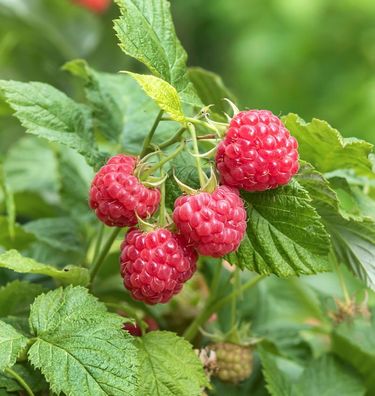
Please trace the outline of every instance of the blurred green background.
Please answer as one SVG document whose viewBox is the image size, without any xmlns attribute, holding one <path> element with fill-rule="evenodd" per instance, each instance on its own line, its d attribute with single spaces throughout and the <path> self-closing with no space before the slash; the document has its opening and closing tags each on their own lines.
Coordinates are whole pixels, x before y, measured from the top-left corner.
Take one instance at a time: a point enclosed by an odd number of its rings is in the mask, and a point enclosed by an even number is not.
<svg viewBox="0 0 375 396">
<path fill-rule="evenodd" d="M 347 136 L 354 136 L 375 142 L 375 0 L 172 0 L 172 8 L 178 34 L 189 55 L 189 64 L 203 67 L 220 74 L 238 98 L 241 106 L 245 108 L 267 108 L 279 115 L 294 111 L 307 120 L 315 117 L 326 120 Z M 95 14 L 74 4 L 68 0 L 0 0 L 0 79 L 38 80 L 52 83 L 68 92 L 73 89 L 71 78 L 59 68 L 65 61 L 84 56 L 95 68 L 112 72 L 127 68 L 137 69 L 141 67 L 124 55 L 118 47 L 116 38 L 112 29 L 112 20 L 119 12 L 114 4 L 103 14 Z M 21 130 L 9 117 L 0 117 L 1 151 L 5 150 Z M 0 114 L 8 114 L 8 109 L 0 108 Z"/>
</svg>

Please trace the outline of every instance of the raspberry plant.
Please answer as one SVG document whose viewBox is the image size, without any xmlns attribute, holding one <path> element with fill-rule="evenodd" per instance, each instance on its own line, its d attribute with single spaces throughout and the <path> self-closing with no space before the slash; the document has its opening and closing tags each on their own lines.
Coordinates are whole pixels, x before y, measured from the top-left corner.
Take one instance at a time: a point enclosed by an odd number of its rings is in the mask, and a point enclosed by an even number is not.
<svg viewBox="0 0 375 396">
<path fill-rule="evenodd" d="M 16 142 L 0 166 L 1 204 L 0 263 L 3 286 L 0 291 L 0 394 L 27 394 L 181 396 L 209 394 L 230 395 L 310 395 L 325 394 L 354 396 L 374 393 L 375 349 L 372 341 L 375 323 L 370 319 L 375 287 L 375 179 L 372 146 L 363 140 L 345 139 L 326 122 L 315 119 L 307 123 L 293 113 L 280 118 L 265 110 L 239 110 L 219 77 L 203 69 L 186 67 L 187 55 L 176 35 L 167 1 L 117 0 L 121 16 L 113 22 L 120 46 L 126 55 L 145 65 L 150 75 L 126 71 L 115 75 L 95 70 L 82 59 L 71 60 L 62 67 L 81 82 L 84 94 L 74 99 L 51 85 L 37 82 L 0 81 L 1 94 L 29 135 Z M 80 2 L 100 13 L 108 2 Z M 335 309 L 332 296 L 337 298 Z"/>
</svg>

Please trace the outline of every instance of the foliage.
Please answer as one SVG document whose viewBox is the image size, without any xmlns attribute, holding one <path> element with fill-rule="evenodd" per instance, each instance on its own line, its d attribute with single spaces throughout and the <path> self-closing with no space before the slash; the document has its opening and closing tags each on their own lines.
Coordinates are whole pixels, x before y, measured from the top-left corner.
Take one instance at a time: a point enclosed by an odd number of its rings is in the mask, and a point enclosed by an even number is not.
<svg viewBox="0 0 375 396">
<path fill-rule="evenodd" d="M 165 186 L 165 207 L 150 222 L 171 214 L 182 183 L 194 189 L 212 186 L 213 153 L 232 111 L 223 98 L 236 99 L 218 75 L 201 68 L 187 66 L 187 55 L 176 34 L 168 1 L 117 0 L 120 15 L 115 20 L 115 30 L 125 57 L 116 53 L 128 70 L 134 59 L 141 64 L 123 73 L 101 72 L 79 56 L 95 59 L 91 49 L 100 47 L 98 19 L 74 5 L 59 6 L 57 2 L 1 2 L 0 18 L 13 26 L 9 37 L 22 37 L 16 28 L 36 32 L 29 42 L 58 61 L 47 48 L 52 44 L 66 73 L 45 82 L 0 81 L 2 123 L 9 125 L 9 131 L 21 130 L 9 119 L 12 113 L 28 135 L 10 133 L 0 150 L 0 191 L 0 395 L 32 390 L 37 396 L 49 391 L 69 395 L 155 395 L 200 396 L 204 389 L 210 394 L 289 396 L 327 394 L 364 395 L 373 393 L 374 346 L 372 340 L 374 321 L 368 318 L 375 303 L 375 178 L 372 145 L 362 140 L 345 138 L 324 120 L 303 121 L 296 113 L 283 116 L 284 123 L 299 143 L 300 170 L 289 184 L 273 190 L 254 193 L 241 192 L 248 216 L 247 232 L 239 249 L 222 260 L 200 257 L 198 272 L 169 304 L 151 307 L 132 300 L 123 287 L 118 268 L 120 237 L 99 223 L 87 205 L 91 179 L 111 154 L 128 153 L 143 157 L 136 170 L 151 186 Z M 217 338 L 217 332 L 235 342 L 256 343 L 253 375 L 238 386 L 226 385 L 208 376 L 193 347 L 201 348 Z M 125 321 L 135 322 L 144 332 L 138 339 L 122 329 Z M 155 318 L 162 330 L 145 333 L 148 316 Z M 87 41 L 75 32 L 82 23 L 82 30 L 92 29 Z M 250 322 L 252 339 L 243 335 Z M 32 78 L 20 68 L 20 80 Z M 34 38 L 46 35 L 44 45 Z M 143 65 L 152 74 L 141 74 Z M 114 60 L 115 70 L 124 67 Z M 105 59 L 106 49 L 97 50 Z"/>
</svg>

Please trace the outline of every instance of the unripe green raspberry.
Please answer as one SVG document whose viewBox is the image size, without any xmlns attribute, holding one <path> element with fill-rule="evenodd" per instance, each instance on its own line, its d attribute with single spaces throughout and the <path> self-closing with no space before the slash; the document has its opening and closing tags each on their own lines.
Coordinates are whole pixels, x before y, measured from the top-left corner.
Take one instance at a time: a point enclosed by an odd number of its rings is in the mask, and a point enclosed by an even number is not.
<svg viewBox="0 0 375 396">
<path fill-rule="evenodd" d="M 219 343 L 208 346 L 208 349 L 215 351 L 216 355 L 217 370 L 214 375 L 224 382 L 234 383 L 238 383 L 248 378 L 251 374 L 253 366 L 253 356 L 250 347 L 243 346 L 230 343 Z"/>
</svg>

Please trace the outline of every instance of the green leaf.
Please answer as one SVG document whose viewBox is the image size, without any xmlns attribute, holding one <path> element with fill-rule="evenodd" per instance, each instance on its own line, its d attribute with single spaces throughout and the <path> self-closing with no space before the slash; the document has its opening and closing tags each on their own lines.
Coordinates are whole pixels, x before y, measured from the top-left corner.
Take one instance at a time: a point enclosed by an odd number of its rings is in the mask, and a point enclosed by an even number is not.
<svg viewBox="0 0 375 396">
<path fill-rule="evenodd" d="M 337 256 L 340 261 L 349 267 L 354 274 L 365 282 L 367 286 L 375 290 L 375 223 L 372 219 L 354 220 L 352 219 L 348 220 L 338 217 L 328 224 L 328 229 L 331 235 L 334 249 Z"/>
<path fill-rule="evenodd" d="M 69 62 L 64 65 L 64 69 L 76 76 L 84 80 L 85 84 L 85 93 L 89 103 L 92 108 L 96 126 L 107 139 L 118 142 L 123 132 L 126 119 L 125 115 L 128 101 L 128 96 L 132 95 L 127 78 L 124 75 L 99 72 L 93 69 L 84 60 L 78 59 Z"/>
<path fill-rule="evenodd" d="M 301 168 L 296 178 L 308 191 L 313 200 L 312 204 L 321 216 L 327 229 L 330 234 L 333 247 L 336 255 L 340 261 L 349 267 L 354 274 L 364 281 L 367 285 L 375 290 L 375 221 L 369 218 L 363 217 L 357 217 L 353 218 L 344 213 L 340 208 L 336 193 L 330 186 L 329 182 L 320 173 L 316 171 L 308 164 L 302 164 Z"/>
<path fill-rule="evenodd" d="M 23 378 L 30 387 L 34 392 L 39 392 L 43 390 L 47 390 L 48 387 L 43 377 L 40 372 L 35 370 L 28 366 L 16 363 L 11 369 L 18 374 L 22 378 Z M 10 375 L 6 373 L 0 373 L 0 388 L 5 388 L 6 391 L 11 392 L 17 392 L 24 391 L 24 388 Z"/>
<path fill-rule="evenodd" d="M 340 133 L 326 122 L 314 118 L 309 124 L 304 121 L 295 114 L 290 114 L 283 117 L 283 121 L 294 137 L 298 140 L 300 157 L 304 160 L 310 162 L 319 172 L 328 172 L 340 169 L 352 169 L 359 175 L 365 175 L 375 179 L 375 175 L 372 169 L 372 165 L 369 158 L 373 146 L 367 142 L 353 138 L 343 138 Z"/>
<path fill-rule="evenodd" d="M 64 251 L 70 251 L 79 252 L 85 249 L 85 244 L 81 228 L 79 226 L 72 218 L 66 217 L 62 217 L 58 218 L 45 218 L 29 222 L 22 227 L 28 232 L 32 234 L 40 241 L 44 242 L 54 248 Z"/>
<path fill-rule="evenodd" d="M 24 137 L 17 141 L 11 148 L 7 154 L 4 165 L 4 169 L 8 183 L 14 193 L 28 191 L 35 192 L 42 196 L 48 202 L 56 202 L 58 189 L 59 188 L 57 174 L 57 160 L 53 152 L 46 142 L 34 137 Z"/>
<path fill-rule="evenodd" d="M 15 250 L 10 250 L 0 255 L 0 268 L 5 268 L 21 273 L 27 273 L 40 274 L 50 276 L 64 283 L 68 284 L 87 285 L 89 282 L 89 274 L 87 269 L 82 267 L 70 266 L 65 267 L 63 270 L 59 270 L 52 266 L 40 263 L 31 258 L 25 257 Z"/>
<path fill-rule="evenodd" d="M 344 365 L 339 361 L 330 355 L 325 355 L 320 358 L 311 362 L 304 371 L 295 386 L 295 390 L 294 394 L 301 396 L 314 396 L 318 395 L 333 396 L 341 395 L 350 396 L 360 396 L 365 395 L 366 390 L 361 380 L 354 370 Z"/>
<path fill-rule="evenodd" d="M 137 351 L 133 344 L 132 337 L 122 330 L 123 318 L 117 315 L 107 313 L 104 304 L 98 302 L 96 298 L 88 294 L 87 290 L 81 287 L 69 287 L 65 289 L 57 289 L 37 298 L 31 309 L 30 325 L 37 338 L 36 342 L 30 348 L 28 354 L 30 362 L 36 367 L 40 369 L 55 393 L 75 394 L 104 396 L 105 395 L 136 395 Z"/>
<path fill-rule="evenodd" d="M 375 369 L 375 341 L 374 337 L 375 329 L 375 318 L 373 316 L 371 321 L 358 318 L 353 321 L 341 323 L 338 327 L 335 328 L 332 334 L 332 350 L 341 358 L 355 367 L 362 375 L 368 389 L 368 395 L 375 393 L 375 378 L 373 374 Z"/>
<path fill-rule="evenodd" d="M 246 203 L 248 216 L 247 233 L 238 251 L 229 256 L 229 260 L 243 268 L 266 274 L 272 273 L 282 277 L 315 273 L 329 270 L 327 259 L 330 244 L 329 239 L 319 216 L 311 204 L 311 200 L 306 191 L 296 181 L 292 181 L 290 184 L 277 189 L 258 193 L 244 193 L 242 196 Z"/>
<path fill-rule="evenodd" d="M 15 236 L 15 219 L 16 215 L 15 208 L 14 197 L 9 185 L 6 179 L 2 164 L 0 162 L 0 186 L 3 192 L 7 217 L 9 235 L 12 240 Z"/>
<path fill-rule="evenodd" d="M 260 353 L 263 368 L 263 372 L 267 383 L 267 388 L 272 396 L 314 396 L 318 395 L 333 396 L 339 395 L 352 396 L 361 396 L 365 395 L 366 389 L 356 371 L 352 368 L 346 366 L 332 355 L 327 354 L 322 356 L 318 359 L 312 360 L 302 372 L 296 371 L 287 371 L 286 369 L 290 361 L 277 357 L 262 349 Z"/>
<path fill-rule="evenodd" d="M 94 217 L 88 203 L 88 194 L 94 174 L 93 169 L 87 164 L 82 156 L 76 152 L 68 148 L 64 148 L 60 152 L 59 171 L 61 183 L 60 195 L 61 197 L 61 203 L 65 210 L 71 213 L 72 217 L 80 221 L 86 222 Z"/>
<path fill-rule="evenodd" d="M 170 5 L 168 1 L 164 0 L 159 0 L 150 2 L 146 0 L 117 0 L 121 13 L 120 18 L 114 21 L 115 30 L 120 41 L 120 45 L 125 53 L 146 65 L 151 72 L 157 77 L 161 78 L 175 87 L 183 102 L 200 106 L 200 100 L 196 94 L 193 86 L 188 77 L 186 65 L 187 55 L 176 35 L 170 11 Z"/>
<path fill-rule="evenodd" d="M 16 280 L 11 282 L 0 288 L 0 317 L 3 317 L 11 315 L 17 316 L 18 315 L 24 315 L 28 313 L 30 308 L 31 303 L 34 301 L 35 297 L 43 292 L 43 288 L 42 285 Z"/>
<path fill-rule="evenodd" d="M 280 371 L 272 354 L 266 352 L 262 349 L 258 349 L 258 352 L 261 359 L 263 370 L 263 374 L 266 380 L 266 386 L 271 396 L 291 396 L 292 392 L 291 385 L 284 373 Z"/>
<path fill-rule="evenodd" d="M 173 120 L 183 123 L 185 122 L 185 116 L 184 116 L 179 96 L 176 89 L 167 82 L 157 77 L 149 75 L 143 75 L 135 73 L 127 72 L 130 76 L 136 80 L 149 97 L 153 99 L 157 103 L 159 107 L 170 115 Z"/>
<path fill-rule="evenodd" d="M 18 356 L 24 347 L 25 348 L 29 340 L 21 334 L 16 331 L 13 327 L 1 321 L 0 322 L 0 371 L 2 371 L 7 367 L 11 367 L 15 363 Z"/>
<path fill-rule="evenodd" d="M 60 91 L 53 87 L 47 84 L 36 82 L 27 83 L 12 81 L 6 81 L 2 80 L 0 83 L 0 90 L 9 104 L 15 111 L 15 115 L 20 121 L 22 125 L 26 128 L 27 132 L 44 138 L 50 141 L 60 143 L 76 150 L 84 156 L 89 164 L 97 167 L 103 159 L 103 154 L 100 154 L 95 143 L 92 128 L 92 121 L 90 111 L 83 105 L 75 102 Z"/>
<path fill-rule="evenodd" d="M 233 102 L 236 102 L 236 99 L 232 92 L 227 88 L 219 75 L 210 71 L 197 67 L 193 67 L 188 70 L 190 80 L 191 80 L 200 98 L 205 105 L 214 105 L 213 111 L 217 113 L 223 113 L 228 111 L 228 105 L 223 99 L 229 99 Z"/>
<path fill-rule="evenodd" d="M 9 248 L 17 247 L 18 249 L 22 249 L 29 245 L 29 244 L 35 240 L 33 236 L 25 231 L 21 226 L 16 223 L 14 227 L 14 238 L 12 238 L 9 232 L 9 222 L 7 217 L 0 216 L 0 246 L 6 249 L 11 249 Z"/>
<path fill-rule="evenodd" d="M 172 333 L 163 331 L 155 331 L 147 334 L 138 340 L 140 367 L 140 395 L 170 396 L 199 396 L 202 392 L 202 388 L 208 385 L 201 363 L 188 342 Z"/>
</svg>

